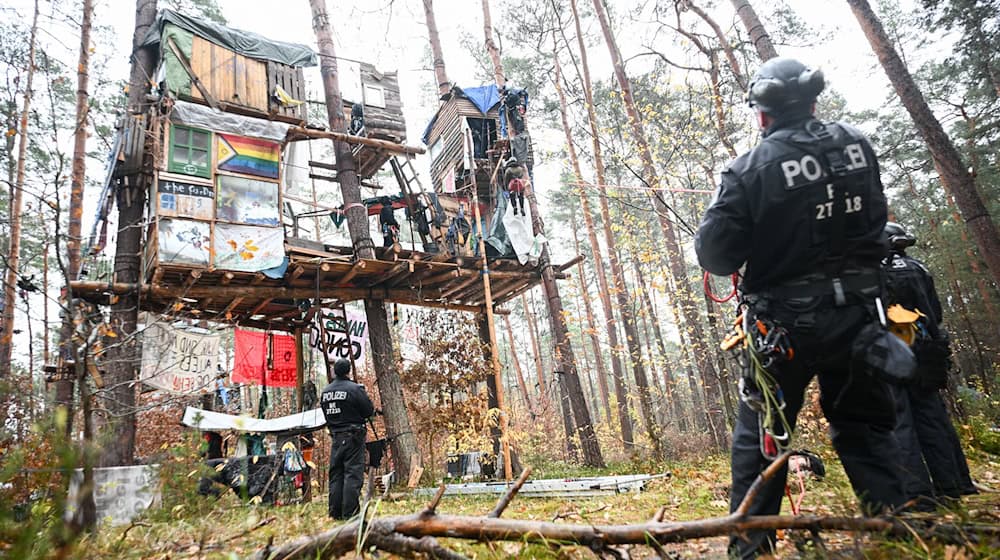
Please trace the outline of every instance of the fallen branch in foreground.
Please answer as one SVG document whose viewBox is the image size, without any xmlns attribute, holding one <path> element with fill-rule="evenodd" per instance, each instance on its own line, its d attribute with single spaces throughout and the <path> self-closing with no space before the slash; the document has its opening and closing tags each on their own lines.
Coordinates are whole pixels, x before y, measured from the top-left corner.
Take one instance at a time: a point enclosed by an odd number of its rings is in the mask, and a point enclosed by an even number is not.
<svg viewBox="0 0 1000 560">
<path fill-rule="evenodd" d="M 709 537 L 737 534 L 750 530 L 773 529 L 880 533 L 905 538 L 913 535 L 959 544 L 974 542 L 981 537 L 1000 539 L 1000 525 L 953 525 L 932 523 L 924 526 L 909 525 L 904 519 L 806 515 L 790 516 L 747 516 L 746 512 L 762 484 L 774 476 L 787 461 L 789 453 L 780 457 L 759 476 L 736 512 L 723 517 L 681 522 L 661 522 L 658 514 L 649 522 L 624 525 L 582 525 L 484 517 L 437 514 L 438 496 L 420 513 L 367 520 L 364 524 L 360 519 L 316 535 L 300 537 L 277 547 L 265 547 L 252 557 L 256 560 L 291 560 L 299 558 L 331 558 L 357 549 L 360 531 L 365 537 L 363 548 L 373 547 L 405 556 L 421 553 L 432 557 L 455 559 L 464 557 L 442 546 L 435 537 L 464 539 L 478 541 L 511 541 L 540 543 L 548 546 L 569 545 L 585 546 L 598 553 L 609 552 L 615 545 L 643 545 L 659 549 L 659 545 Z M 522 476 L 499 503 L 507 504 L 527 477 Z"/>
</svg>

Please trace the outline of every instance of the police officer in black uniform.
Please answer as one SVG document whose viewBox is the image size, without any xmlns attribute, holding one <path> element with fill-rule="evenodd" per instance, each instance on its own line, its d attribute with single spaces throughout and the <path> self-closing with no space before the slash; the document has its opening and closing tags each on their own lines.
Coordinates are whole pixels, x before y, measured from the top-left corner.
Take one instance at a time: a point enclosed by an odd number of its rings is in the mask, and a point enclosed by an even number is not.
<svg viewBox="0 0 1000 560">
<path fill-rule="evenodd" d="M 892 465 L 899 446 L 893 436 L 894 416 L 893 401 L 884 382 L 851 368 L 850 350 L 858 332 L 878 319 L 876 300 L 880 295 L 879 266 L 887 251 L 882 235 L 887 212 L 876 155 L 865 136 L 844 123 L 823 123 L 813 116 L 815 100 L 825 86 L 822 73 L 790 58 L 774 58 L 761 65 L 750 86 L 748 102 L 756 111 L 764 137 L 757 147 L 734 160 L 722 173 L 721 184 L 697 231 L 695 246 L 701 267 L 717 275 L 730 275 L 746 264 L 741 288 L 752 315 L 785 329 L 795 354 L 770 368 L 786 403 L 783 412 L 792 429 L 802 404 L 805 387 L 818 373 L 823 411 L 830 423 L 833 444 L 866 511 L 873 513 L 902 504 L 903 493 L 899 476 Z M 740 504 L 752 482 L 770 462 L 761 441 L 758 413 L 743 399 L 733 435 L 731 511 Z M 731 538 L 729 554 L 748 559 L 773 550 L 775 531 L 751 531 Z M 787 469 L 767 483 L 751 505 L 750 515 L 779 513 Z"/>
<path fill-rule="evenodd" d="M 915 443 L 909 436 L 903 440 L 917 449 L 907 448 L 908 468 L 914 470 L 922 469 L 921 457 L 930 475 L 935 498 L 959 499 L 961 495 L 978 493 L 970 477 L 967 461 L 939 390 L 946 388 L 950 359 L 949 337 L 941 325 L 943 311 L 934 284 L 933 278 L 922 262 L 907 255 L 905 251 L 916 243 L 916 238 L 895 222 L 887 222 L 885 230 L 891 249 L 891 255 L 884 262 L 890 304 L 898 304 L 909 310 L 917 310 L 926 317 L 919 319 L 917 332 L 913 347 L 918 363 L 916 379 L 901 389 L 910 415 L 909 420 L 916 434 Z M 908 492 L 908 498 L 931 497 L 923 484 L 918 492 Z"/>
<path fill-rule="evenodd" d="M 319 399 L 331 437 L 328 515 L 335 519 L 347 519 L 358 513 L 360 495 L 364 473 L 366 429 L 365 421 L 374 415 L 374 407 L 363 386 L 348 379 L 352 364 L 346 359 L 338 359 L 334 366 L 335 380 L 324 388 Z"/>
</svg>

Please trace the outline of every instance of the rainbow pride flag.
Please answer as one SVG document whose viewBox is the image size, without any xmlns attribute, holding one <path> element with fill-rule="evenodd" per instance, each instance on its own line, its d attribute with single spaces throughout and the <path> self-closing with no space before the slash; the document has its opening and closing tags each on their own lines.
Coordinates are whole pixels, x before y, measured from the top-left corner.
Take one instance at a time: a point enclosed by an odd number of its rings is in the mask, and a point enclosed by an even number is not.
<svg viewBox="0 0 1000 560">
<path fill-rule="evenodd" d="M 280 144 L 263 140 L 227 134 L 217 133 L 217 166 L 218 170 L 272 178 L 277 178 L 279 174 Z"/>
</svg>

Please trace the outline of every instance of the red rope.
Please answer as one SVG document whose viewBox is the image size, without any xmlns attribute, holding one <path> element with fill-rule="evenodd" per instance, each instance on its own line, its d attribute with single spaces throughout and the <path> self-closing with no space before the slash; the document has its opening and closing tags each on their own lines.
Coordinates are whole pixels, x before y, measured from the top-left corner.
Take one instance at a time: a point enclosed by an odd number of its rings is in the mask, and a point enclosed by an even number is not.
<svg viewBox="0 0 1000 560">
<path fill-rule="evenodd" d="M 720 303 L 725 303 L 731 300 L 737 295 L 738 285 L 738 273 L 734 273 L 731 275 L 732 289 L 730 293 L 724 297 L 715 296 L 710 283 L 710 273 L 705 270 L 703 278 L 703 286 L 704 292 L 713 302 Z"/>
</svg>

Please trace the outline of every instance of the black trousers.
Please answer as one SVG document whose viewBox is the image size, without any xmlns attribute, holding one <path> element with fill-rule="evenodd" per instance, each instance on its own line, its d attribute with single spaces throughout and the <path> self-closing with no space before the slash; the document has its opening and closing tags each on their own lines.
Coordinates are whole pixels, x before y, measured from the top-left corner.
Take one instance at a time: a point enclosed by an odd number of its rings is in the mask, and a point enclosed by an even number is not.
<svg viewBox="0 0 1000 560">
<path fill-rule="evenodd" d="M 364 475 L 366 430 L 362 428 L 340 430 L 331 432 L 331 447 L 330 458 L 328 515 L 335 519 L 347 519 L 357 514 L 359 510 L 359 501 Z"/>
<path fill-rule="evenodd" d="M 907 388 L 901 385 L 892 385 L 891 387 L 896 404 L 896 422 L 895 435 L 901 452 L 897 460 L 897 466 L 902 477 L 904 494 L 907 500 L 917 500 L 920 507 L 932 508 L 934 491 L 931 485 L 931 480 L 921 452 L 921 447 L 915 424 L 915 411 L 912 407 Z"/>
<path fill-rule="evenodd" d="M 814 376 L 818 376 L 823 412 L 830 424 L 832 441 L 864 510 L 872 513 L 904 503 L 903 487 L 896 466 L 899 446 L 893 432 L 895 424 L 895 404 L 889 385 L 865 373 L 851 371 L 849 350 L 854 336 L 871 318 L 871 311 L 863 304 L 835 307 L 824 298 L 811 298 L 792 302 L 771 302 L 761 312 L 789 330 L 795 353 L 794 359 L 774 367 L 772 372 L 783 391 L 786 406 L 784 413 L 792 428 L 803 403 L 805 389 Z M 770 463 L 760 451 L 757 413 L 741 401 L 733 437 L 731 462 L 732 484 L 730 511 L 735 511 L 755 479 Z M 729 555 L 741 558 L 751 558 L 774 550 L 775 531 L 751 531 L 730 537 Z M 779 514 L 787 473 L 785 468 L 764 486 L 750 507 L 749 515 Z"/>
<path fill-rule="evenodd" d="M 912 412 L 914 428 L 922 457 L 930 474 L 935 495 L 940 498 L 958 498 L 962 495 L 977 493 L 970 476 L 967 461 L 939 390 L 910 385 L 905 390 Z"/>
</svg>

